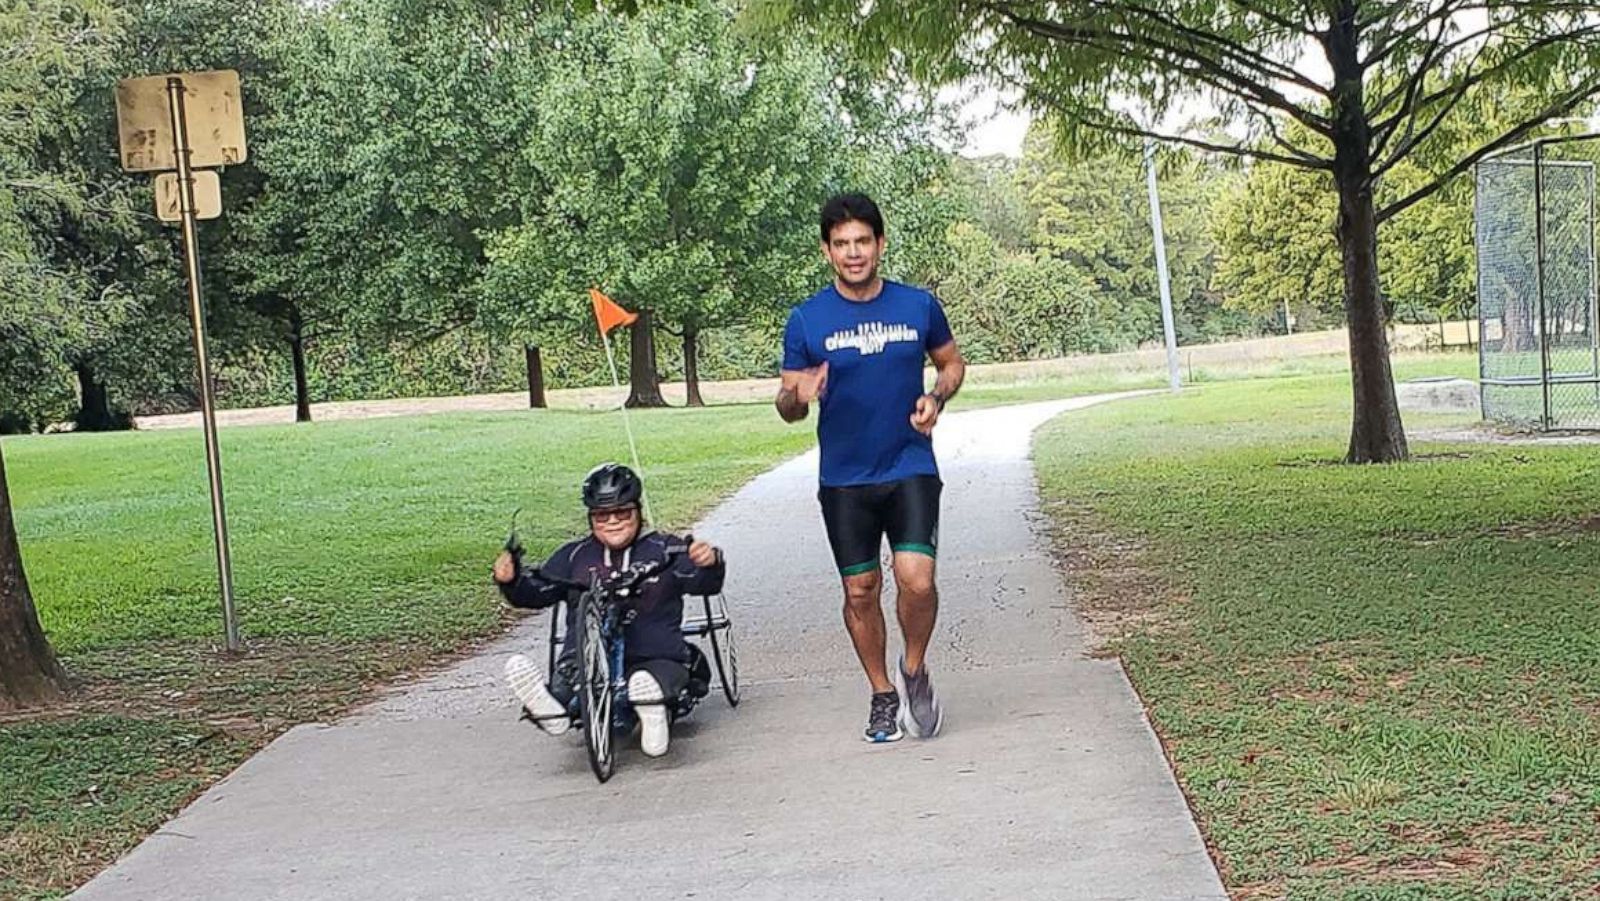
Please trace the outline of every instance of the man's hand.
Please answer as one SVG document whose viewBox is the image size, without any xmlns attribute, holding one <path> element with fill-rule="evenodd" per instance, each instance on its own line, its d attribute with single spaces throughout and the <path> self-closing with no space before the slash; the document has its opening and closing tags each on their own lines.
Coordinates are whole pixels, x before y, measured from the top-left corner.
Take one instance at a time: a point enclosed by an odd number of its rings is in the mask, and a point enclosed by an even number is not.
<svg viewBox="0 0 1600 901">
<path fill-rule="evenodd" d="M 938 398 L 930 394 L 923 394 L 918 400 L 914 411 L 910 418 L 910 422 L 917 431 L 925 435 L 931 435 L 941 412 L 942 405 Z"/>
<path fill-rule="evenodd" d="M 493 579 L 500 584 L 509 584 L 515 581 L 517 577 L 515 561 L 512 555 L 506 551 L 502 551 L 496 560 L 493 569 Z"/>
<path fill-rule="evenodd" d="M 829 365 L 825 361 L 817 366 L 798 370 L 782 370 L 781 375 L 781 386 L 774 404 L 785 422 L 797 422 L 807 417 L 810 403 L 820 397 L 825 392 Z"/>
<path fill-rule="evenodd" d="M 689 559 L 695 566 L 703 568 L 715 564 L 717 557 L 716 548 L 708 543 L 701 541 L 695 541 L 689 546 L 688 555 Z"/>
<path fill-rule="evenodd" d="M 808 404 L 821 397 L 825 390 L 828 374 L 828 363 L 825 361 L 818 366 L 800 371 L 796 386 L 797 399 L 802 403 Z"/>
</svg>

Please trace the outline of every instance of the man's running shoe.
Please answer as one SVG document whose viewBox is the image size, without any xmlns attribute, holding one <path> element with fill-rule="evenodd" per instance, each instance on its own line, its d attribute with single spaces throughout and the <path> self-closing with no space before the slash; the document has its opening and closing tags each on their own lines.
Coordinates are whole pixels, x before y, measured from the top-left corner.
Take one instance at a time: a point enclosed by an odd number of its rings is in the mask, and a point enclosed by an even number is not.
<svg viewBox="0 0 1600 901">
<path fill-rule="evenodd" d="M 505 667 L 506 679 L 513 693 L 523 705 L 525 717 L 548 734 L 561 735 L 571 728 L 571 719 L 566 707 L 550 693 L 545 684 L 543 675 L 535 664 L 524 655 L 516 654 L 507 659 Z"/>
<path fill-rule="evenodd" d="M 903 657 L 896 669 L 895 680 L 897 689 L 905 700 L 900 710 L 900 721 L 911 737 L 928 738 L 936 736 L 942 727 L 942 708 L 932 685 L 925 661 L 918 674 L 913 675 L 906 672 Z"/>
<path fill-rule="evenodd" d="M 903 736 L 899 721 L 899 696 L 893 691 L 872 694 L 868 725 L 865 731 L 865 741 L 872 743 L 886 743 L 900 740 Z"/>
</svg>

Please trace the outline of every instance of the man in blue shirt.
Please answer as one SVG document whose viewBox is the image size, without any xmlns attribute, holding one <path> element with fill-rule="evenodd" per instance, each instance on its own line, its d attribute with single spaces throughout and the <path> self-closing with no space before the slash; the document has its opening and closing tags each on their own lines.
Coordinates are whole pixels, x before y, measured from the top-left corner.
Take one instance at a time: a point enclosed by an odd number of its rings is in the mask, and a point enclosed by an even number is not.
<svg viewBox="0 0 1600 901">
<path fill-rule="evenodd" d="M 778 411 L 787 423 L 806 418 L 811 401 L 819 399 L 820 501 L 831 549 L 843 581 L 845 622 L 873 692 L 865 738 L 872 742 L 896 742 L 905 731 L 922 738 L 938 734 L 943 714 L 924 661 L 938 612 L 935 573 L 941 483 L 930 436 L 944 406 L 963 384 L 965 365 L 940 304 L 928 291 L 880 278 L 878 268 L 885 246 L 883 218 L 875 202 L 862 194 L 846 194 L 829 199 L 820 210 L 822 250 L 835 272 L 834 281 L 793 310 L 786 326 Z M 886 662 L 886 628 L 881 606 L 880 547 L 886 535 L 890 544 L 905 651 L 891 681 Z M 932 391 L 924 390 L 924 357 L 931 359 L 938 374 Z"/>
</svg>

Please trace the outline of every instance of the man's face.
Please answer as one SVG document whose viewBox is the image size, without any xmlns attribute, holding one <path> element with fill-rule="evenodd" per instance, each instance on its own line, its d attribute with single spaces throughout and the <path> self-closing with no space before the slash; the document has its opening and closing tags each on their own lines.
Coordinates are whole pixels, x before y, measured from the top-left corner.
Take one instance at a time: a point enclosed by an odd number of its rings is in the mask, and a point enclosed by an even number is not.
<svg viewBox="0 0 1600 901">
<path fill-rule="evenodd" d="M 613 550 L 621 550 L 629 546 L 637 536 L 640 528 L 640 515 L 638 506 L 626 506 L 615 508 L 598 509 L 590 511 L 589 516 L 592 533 L 604 545 Z"/>
<path fill-rule="evenodd" d="M 877 276 L 878 268 L 884 248 L 884 239 L 874 235 L 872 227 L 866 223 L 858 220 L 848 220 L 832 228 L 828 241 L 823 244 L 823 251 L 842 283 L 852 288 L 869 286 Z"/>
</svg>

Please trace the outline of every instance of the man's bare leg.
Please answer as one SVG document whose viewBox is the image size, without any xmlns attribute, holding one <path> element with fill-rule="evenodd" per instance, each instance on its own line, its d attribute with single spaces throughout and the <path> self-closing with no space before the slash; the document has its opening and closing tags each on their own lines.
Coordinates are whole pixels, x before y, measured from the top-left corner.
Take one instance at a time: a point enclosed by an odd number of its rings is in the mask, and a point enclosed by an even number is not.
<svg viewBox="0 0 1600 901">
<path fill-rule="evenodd" d="M 935 562 L 932 557 L 913 552 L 896 552 L 894 560 L 897 588 L 897 610 L 905 641 L 904 667 L 896 672 L 896 682 L 901 695 L 901 721 L 906 732 L 915 737 L 927 738 L 939 734 L 943 721 L 942 709 L 926 668 L 926 655 L 937 617 L 938 599 L 935 581 Z"/>
<path fill-rule="evenodd" d="M 935 581 L 936 565 L 934 558 L 916 552 L 896 552 L 892 557 L 897 589 L 897 613 L 905 644 L 905 667 L 908 673 L 915 674 L 921 671 L 937 618 L 938 598 Z"/>
<path fill-rule="evenodd" d="M 874 693 L 893 691 L 893 686 L 888 676 L 886 662 L 886 627 L 881 606 L 882 571 L 875 569 L 869 572 L 844 577 L 843 582 L 845 596 L 844 619 L 859 659 Z"/>
</svg>

